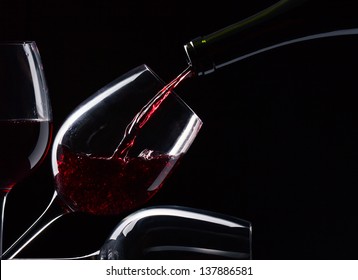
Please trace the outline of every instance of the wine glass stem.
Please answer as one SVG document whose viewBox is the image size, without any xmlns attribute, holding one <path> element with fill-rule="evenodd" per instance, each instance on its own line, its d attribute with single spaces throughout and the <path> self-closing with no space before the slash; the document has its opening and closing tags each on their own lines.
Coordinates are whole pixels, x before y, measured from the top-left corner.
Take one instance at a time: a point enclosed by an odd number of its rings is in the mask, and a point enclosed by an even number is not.
<svg viewBox="0 0 358 280">
<path fill-rule="evenodd" d="M 50 202 L 45 210 L 42 214 L 28 229 L 28 230 L 23 233 L 2 255 L 2 259 L 13 259 L 34 239 L 44 230 L 51 224 L 59 218 L 64 215 L 71 212 L 64 209 L 58 199 L 57 193 L 55 192 Z"/>
<path fill-rule="evenodd" d="M 1 190 L 0 193 L 1 191 L 1 211 L 0 216 L 1 214 L 0 229 L 0 259 L 2 259 L 3 245 L 3 233 L 4 217 L 4 213 L 5 209 L 6 199 L 8 192 L 9 191 L 5 191 Z"/>
</svg>

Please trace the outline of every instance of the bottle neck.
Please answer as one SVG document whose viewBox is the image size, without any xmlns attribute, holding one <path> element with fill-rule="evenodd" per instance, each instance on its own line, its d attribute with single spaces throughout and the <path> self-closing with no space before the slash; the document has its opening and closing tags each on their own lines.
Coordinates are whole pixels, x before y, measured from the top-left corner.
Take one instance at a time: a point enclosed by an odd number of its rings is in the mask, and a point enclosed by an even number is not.
<svg viewBox="0 0 358 280">
<path fill-rule="evenodd" d="M 255 54 L 261 51 L 270 49 L 276 45 L 278 46 L 290 41 L 298 41 L 304 37 L 308 39 L 313 39 L 312 35 L 321 32 L 326 32 L 346 26 L 332 26 L 332 17 L 336 11 L 331 14 L 324 7 L 317 5 L 319 1 L 293 0 L 281 0 L 275 4 L 250 17 L 208 35 L 196 38 L 183 46 L 187 55 L 188 63 L 196 75 L 206 75 L 220 68 L 238 61 Z M 319 12 L 315 7 L 320 7 Z"/>
</svg>

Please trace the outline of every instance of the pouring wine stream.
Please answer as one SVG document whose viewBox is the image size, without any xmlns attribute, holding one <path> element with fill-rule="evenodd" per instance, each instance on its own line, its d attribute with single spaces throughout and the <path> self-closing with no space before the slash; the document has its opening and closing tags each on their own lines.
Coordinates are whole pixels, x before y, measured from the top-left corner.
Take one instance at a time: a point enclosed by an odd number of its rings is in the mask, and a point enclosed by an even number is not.
<svg viewBox="0 0 358 280">
<path fill-rule="evenodd" d="M 128 125 L 126 129 L 122 140 L 114 153 L 111 157 L 122 158 L 122 159 L 126 158 L 129 151 L 134 144 L 136 138 L 138 134 L 142 128 L 147 122 L 167 97 L 183 80 L 192 76 L 193 74 L 190 67 L 185 70 L 178 76 L 159 91 L 148 104 L 143 107 Z"/>
</svg>

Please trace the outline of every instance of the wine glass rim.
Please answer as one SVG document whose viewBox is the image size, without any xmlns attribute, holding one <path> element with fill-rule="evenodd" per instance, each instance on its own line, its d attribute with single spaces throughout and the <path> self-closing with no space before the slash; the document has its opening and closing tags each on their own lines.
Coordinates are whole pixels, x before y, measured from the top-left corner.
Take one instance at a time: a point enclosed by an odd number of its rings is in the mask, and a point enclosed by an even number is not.
<svg viewBox="0 0 358 280">
<path fill-rule="evenodd" d="M 146 64 L 142 64 L 141 67 L 142 67 L 152 74 L 153 77 L 158 81 L 163 84 L 164 87 L 165 83 L 156 73 L 156 72 L 153 71 L 151 67 L 150 67 Z"/>
<path fill-rule="evenodd" d="M 36 44 L 36 42 L 32 40 L 13 40 L 11 41 L 0 41 L 0 46 L 5 46 L 14 45 L 18 46 L 23 45 L 27 45 Z"/>
</svg>

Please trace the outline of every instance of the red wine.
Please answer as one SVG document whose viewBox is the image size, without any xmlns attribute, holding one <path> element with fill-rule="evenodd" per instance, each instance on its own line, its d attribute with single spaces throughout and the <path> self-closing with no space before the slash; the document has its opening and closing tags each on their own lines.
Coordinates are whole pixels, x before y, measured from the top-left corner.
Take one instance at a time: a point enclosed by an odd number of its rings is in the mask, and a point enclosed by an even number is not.
<svg viewBox="0 0 358 280">
<path fill-rule="evenodd" d="M 159 107 L 166 98 L 183 80 L 192 76 L 193 74 L 190 67 L 189 67 L 164 87 L 142 108 L 128 125 L 126 129 L 123 137 L 113 156 L 121 158 L 127 156 L 128 152 L 133 145 L 137 136 L 140 132 L 140 130 L 147 122 Z"/>
<path fill-rule="evenodd" d="M 6 192 L 10 191 L 13 186 L 20 180 L 29 174 L 34 168 L 40 164 L 48 152 L 52 135 L 52 122 L 42 120 L 24 119 L 18 120 L 0 120 L 0 129 L 1 133 L 0 142 L 0 189 Z"/>
<path fill-rule="evenodd" d="M 72 210 L 99 215 L 119 215 L 143 205 L 160 189 L 178 161 L 181 155 L 174 156 L 151 150 L 144 150 L 136 157 L 129 157 L 128 153 L 135 143 L 136 138 L 143 127 L 167 97 L 180 82 L 191 74 L 191 69 L 187 69 L 175 79 L 164 87 L 140 110 L 128 125 L 119 146 L 111 157 L 103 157 L 80 153 L 74 153 L 66 146 L 58 146 L 58 173 L 55 177 L 57 192 L 60 196 Z"/>
<path fill-rule="evenodd" d="M 60 147 L 61 155 L 58 160 L 58 173 L 55 178 L 57 187 L 57 192 L 71 209 L 77 211 L 85 212 L 97 215 L 115 215 L 124 213 L 146 203 L 161 187 L 180 157 L 157 153 L 147 150 L 143 151 L 138 157 L 131 158 L 127 157 L 125 159 L 112 157 L 108 158 L 95 157 L 85 154 L 73 153 L 65 146 Z"/>
</svg>

